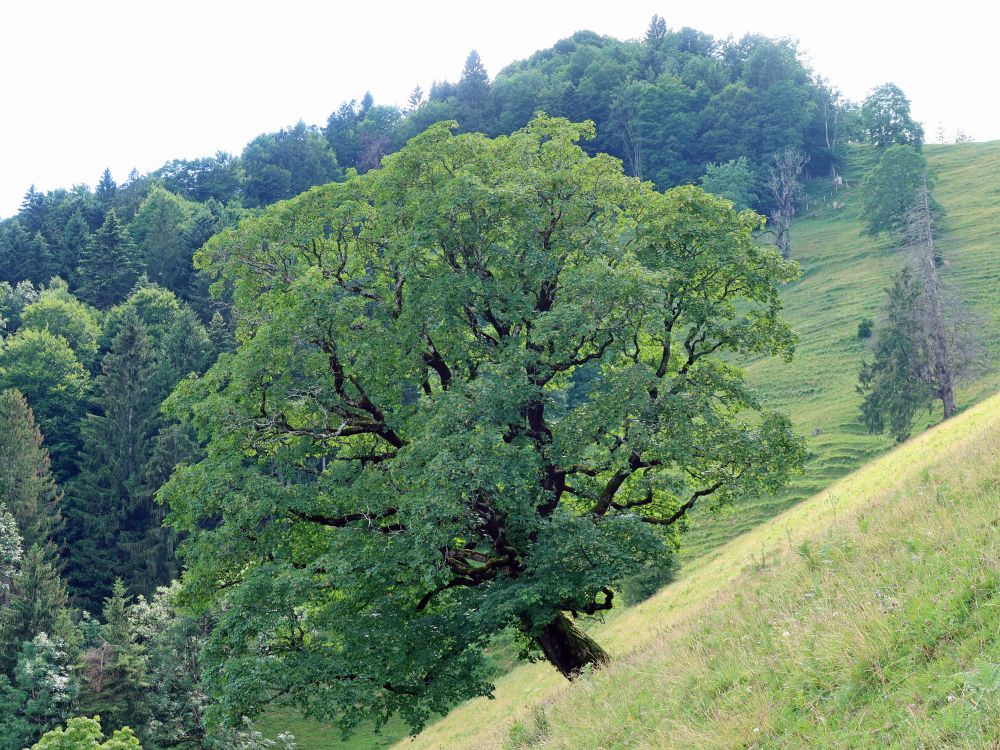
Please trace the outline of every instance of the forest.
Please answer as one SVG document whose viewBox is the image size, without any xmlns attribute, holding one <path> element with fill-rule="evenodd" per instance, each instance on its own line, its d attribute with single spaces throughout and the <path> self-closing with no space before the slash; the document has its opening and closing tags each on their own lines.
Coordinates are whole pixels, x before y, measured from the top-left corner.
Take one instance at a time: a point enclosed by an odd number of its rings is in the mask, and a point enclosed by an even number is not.
<svg viewBox="0 0 1000 750">
<path fill-rule="evenodd" d="M 762 399 L 740 368 L 751 357 L 792 358 L 798 338 L 783 317 L 779 288 L 798 276 L 792 225 L 809 177 L 838 181 L 849 144 L 869 143 L 878 157 L 863 186 L 870 233 L 900 235 L 919 261 L 895 278 L 859 380 L 861 419 L 868 429 L 906 439 L 919 409 L 938 401 L 954 412 L 953 383 L 976 363 L 976 345 L 941 289 L 935 228 L 942 217 L 905 94 L 890 83 L 855 103 L 805 65 L 794 42 L 756 35 L 722 40 L 654 17 L 643 38 L 627 42 L 581 31 L 490 76 L 472 51 L 458 80 L 415 89 L 405 108 L 375 103 L 370 94 L 338 105 L 324 125 L 298 124 L 253 138 L 241 153 L 171 161 L 149 173 L 45 192 L 29 188 L 18 213 L 0 224 L 0 750 L 60 747 L 50 730 L 67 724 L 96 747 L 103 730 L 119 730 L 108 747 L 274 747 L 249 721 L 284 703 L 349 731 L 401 718 L 413 732 L 462 701 L 493 691 L 498 632 L 523 659 L 547 661 L 568 679 L 606 664 L 610 656 L 578 623 L 650 592 L 673 575 L 681 535 L 696 504 L 723 508 L 778 489 L 807 459 L 797 428 Z"/>
</svg>

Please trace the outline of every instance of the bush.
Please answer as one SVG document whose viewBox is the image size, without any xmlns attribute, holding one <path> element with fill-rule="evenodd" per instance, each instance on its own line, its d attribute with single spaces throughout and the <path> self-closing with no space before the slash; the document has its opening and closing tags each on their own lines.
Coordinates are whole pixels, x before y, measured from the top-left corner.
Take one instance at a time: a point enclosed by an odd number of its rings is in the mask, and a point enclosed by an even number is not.
<svg viewBox="0 0 1000 750">
<path fill-rule="evenodd" d="M 872 336 L 874 323 L 872 319 L 868 318 L 864 318 L 858 323 L 857 336 L 858 339 L 867 339 Z"/>
</svg>

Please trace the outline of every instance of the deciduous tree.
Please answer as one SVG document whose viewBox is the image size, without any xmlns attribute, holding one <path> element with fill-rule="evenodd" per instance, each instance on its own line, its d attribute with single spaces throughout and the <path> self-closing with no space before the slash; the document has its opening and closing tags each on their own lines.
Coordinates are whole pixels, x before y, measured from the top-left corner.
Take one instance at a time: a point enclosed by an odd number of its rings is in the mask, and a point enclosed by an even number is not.
<svg viewBox="0 0 1000 750">
<path fill-rule="evenodd" d="M 663 194 L 623 174 L 618 160 L 587 156 L 577 143 L 594 128 L 541 116 L 511 137 L 453 136 L 447 123 L 433 127 L 372 172 L 314 190 L 210 241 L 198 259 L 232 284 L 241 345 L 199 380 L 185 380 L 172 398 L 173 413 L 191 420 L 208 446 L 204 460 L 178 470 L 165 490 L 176 526 L 188 534 L 186 592 L 193 602 L 222 611 L 207 648 L 207 675 L 218 713 L 250 716 L 278 694 L 349 728 L 366 717 L 380 723 L 398 711 L 414 728 L 459 700 L 491 691 L 482 650 L 494 632 L 512 626 L 567 678 L 609 658 L 574 620 L 612 607 L 614 582 L 656 559 L 697 502 L 725 505 L 778 486 L 804 457 L 787 419 L 767 411 L 736 365 L 743 354 L 791 355 L 795 337 L 781 318 L 777 285 L 796 276 L 796 267 L 752 239 L 761 219 L 690 186 Z M 569 403 L 574 371 L 589 365 L 600 370 Z"/>
</svg>

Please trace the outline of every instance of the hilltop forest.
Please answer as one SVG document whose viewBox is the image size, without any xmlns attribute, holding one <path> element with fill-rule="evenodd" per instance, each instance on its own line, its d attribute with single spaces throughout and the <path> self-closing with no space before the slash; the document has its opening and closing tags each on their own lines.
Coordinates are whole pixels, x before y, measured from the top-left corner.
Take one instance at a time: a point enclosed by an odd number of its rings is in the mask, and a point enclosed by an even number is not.
<svg viewBox="0 0 1000 750">
<path fill-rule="evenodd" d="M 254 138 L 241 153 L 169 162 L 153 172 L 44 192 L 29 188 L 18 213 L 0 223 L 0 750 L 21 750 L 73 717 L 100 715 L 107 730 L 130 726 L 146 748 L 271 747 L 242 721 L 284 701 L 349 729 L 402 716 L 413 731 L 466 698 L 489 693 L 497 670 L 487 654 L 497 632 L 509 633 L 524 658 L 544 659 L 569 677 L 607 662 L 607 653 L 574 622 L 617 606 L 615 595 L 667 581 L 687 512 L 699 502 L 723 506 L 776 489 L 806 458 L 789 419 L 770 410 L 738 369 L 748 357 L 792 357 L 796 337 L 782 317 L 778 288 L 798 275 L 791 226 L 808 175 L 837 181 L 849 143 L 870 142 L 881 156 L 867 183 L 872 233 L 903 233 L 925 250 L 924 276 L 900 276 L 887 303 L 896 326 L 879 327 L 874 359 L 861 374 L 867 427 L 906 438 L 917 407 L 950 397 L 926 291 L 935 288 L 933 226 L 939 216 L 907 99 L 892 83 L 856 104 L 804 64 L 793 41 L 756 36 L 723 40 L 655 18 L 642 39 L 626 42 L 582 31 L 490 76 L 473 51 L 458 80 L 415 89 L 405 108 L 374 103 L 370 93 L 336 107 L 324 125 L 298 124 Z M 900 359 L 920 339 L 923 361 Z"/>
</svg>

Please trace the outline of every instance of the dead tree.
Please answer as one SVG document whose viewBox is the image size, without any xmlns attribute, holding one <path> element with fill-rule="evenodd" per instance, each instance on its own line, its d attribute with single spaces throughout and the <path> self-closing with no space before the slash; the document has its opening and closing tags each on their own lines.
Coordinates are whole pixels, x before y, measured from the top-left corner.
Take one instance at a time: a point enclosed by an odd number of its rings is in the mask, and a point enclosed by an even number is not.
<svg viewBox="0 0 1000 750">
<path fill-rule="evenodd" d="M 775 204 L 770 213 L 771 229 L 775 236 L 775 242 L 783 258 L 788 259 L 791 254 L 791 222 L 796 212 L 797 205 L 804 195 L 804 186 L 802 180 L 804 169 L 809 160 L 808 156 L 796 148 L 789 147 L 775 154 L 769 173 L 768 188 Z"/>
<path fill-rule="evenodd" d="M 943 418 L 948 419 L 956 410 L 954 392 L 955 382 L 969 372 L 980 358 L 978 338 L 973 332 L 974 325 L 955 294 L 951 293 L 942 280 L 940 270 L 943 261 L 935 244 L 936 209 L 925 177 L 916 194 L 914 203 L 905 216 L 903 227 L 904 248 L 912 254 L 912 262 L 918 272 L 922 288 L 920 312 L 928 355 L 922 379 L 932 387 L 935 395 L 943 403 Z"/>
</svg>

